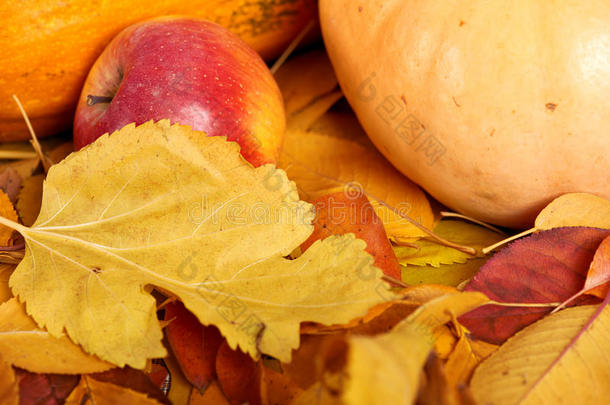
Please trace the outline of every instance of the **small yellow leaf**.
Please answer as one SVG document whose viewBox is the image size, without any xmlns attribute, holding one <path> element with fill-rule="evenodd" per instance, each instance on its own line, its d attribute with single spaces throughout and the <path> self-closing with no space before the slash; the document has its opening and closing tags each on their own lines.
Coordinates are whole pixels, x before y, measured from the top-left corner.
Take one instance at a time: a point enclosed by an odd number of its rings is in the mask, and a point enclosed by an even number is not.
<svg viewBox="0 0 610 405">
<path fill-rule="evenodd" d="M 412 243 L 413 246 L 395 246 L 394 250 L 401 265 L 416 265 L 420 266 L 429 265 L 433 267 L 438 267 L 444 264 L 464 263 L 468 260 L 477 257 L 482 257 L 481 249 L 502 240 L 505 236 L 480 226 L 465 221 L 445 219 L 440 221 L 434 229 L 434 233 L 443 238 L 458 244 L 475 248 L 478 252 L 478 256 L 473 256 L 453 248 L 441 245 L 429 239 L 421 239 Z"/>
<path fill-rule="evenodd" d="M 19 390 L 14 371 L 11 365 L 3 359 L 0 354 L 0 402 L 4 405 L 19 405 Z"/>
<path fill-rule="evenodd" d="M 402 214 L 430 229 L 434 226 L 434 217 L 427 198 L 420 188 L 401 174 L 374 148 L 367 148 L 355 142 L 314 132 L 298 131 L 287 131 L 279 165 L 297 185 L 302 198 L 312 201 L 324 195 L 343 190 L 350 195 L 366 194 L 382 222 L 390 239 L 397 241 L 427 235 L 403 218 Z M 387 204 L 391 209 L 382 204 Z"/>
<path fill-rule="evenodd" d="M 11 223 L 26 239 L 26 255 L 11 277 L 10 284 L 14 294 L 27 303 L 28 313 L 55 337 L 64 331 L 87 351 L 113 363 L 143 368 L 148 358 L 166 356 L 154 299 L 149 293 L 151 285 L 175 294 L 204 325 L 215 324 L 233 349 L 238 346 L 255 358 L 264 353 L 289 362 L 291 350 L 299 345 L 299 323 L 306 321 L 328 324 L 348 322 L 392 294 L 379 294 L 385 287 L 380 270 L 372 266 L 372 257 L 364 251 L 366 244 L 352 235 L 334 236 L 315 243 L 295 261 L 284 258 L 312 233 L 312 206 L 298 199 L 296 188 L 283 171 L 268 165 L 254 168 L 240 156 L 237 144 L 165 121 L 127 126 L 73 154 L 51 168 L 45 181 L 41 214 L 31 228 Z"/>
<path fill-rule="evenodd" d="M 66 405 L 114 405 L 118 404 L 141 405 L 161 405 L 158 401 L 149 397 L 145 394 L 113 384 L 96 380 L 86 375 L 82 375 L 79 383 L 75 388 L 65 402 Z"/>
<path fill-rule="evenodd" d="M 37 373 L 50 373 L 73 374 L 100 372 L 110 369 L 114 366 L 95 357 L 87 354 L 65 336 L 56 337 L 52 336 L 46 331 L 37 327 L 33 320 L 25 312 L 23 306 L 13 297 L 8 301 L 0 305 L 0 355 L 8 362 L 18 367 Z"/>
<path fill-rule="evenodd" d="M 12 297 L 12 293 L 9 286 L 9 279 L 16 266 L 12 264 L 0 263 L 0 304 L 6 302 Z"/>
<path fill-rule="evenodd" d="M 610 367 L 608 363 L 608 354 L 610 350 L 610 306 L 606 305 L 602 310 L 599 306 L 581 306 L 566 309 L 551 315 L 525 328 L 507 341 L 475 370 L 471 383 L 472 392 L 478 403 L 500 405 L 525 404 L 548 405 L 563 404 L 605 404 L 610 396 Z"/>
<path fill-rule="evenodd" d="M 15 211 L 14 207 L 7 194 L 2 190 L 0 190 L 0 216 L 8 219 L 12 221 L 17 221 L 17 214 Z M 0 246 L 8 246 L 12 238 L 13 231 L 14 230 L 4 225 L 0 225 Z"/>
<path fill-rule="evenodd" d="M 463 263 L 448 264 L 437 267 L 429 266 L 401 266 L 402 274 L 402 281 L 408 284 L 416 285 L 419 284 L 442 284 L 456 287 L 465 281 L 473 277 L 484 263 L 489 259 L 487 258 L 477 258 L 471 259 Z"/>
<path fill-rule="evenodd" d="M 610 201 L 592 194 L 582 193 L 572 193 L 562 195 L 554 200 L 543 209 L 536 218 L 535 225 L 536 229 L 543 230 L 559 227 L 574 226 L 584 226 L 610 229 Z"/>
<path fill-rule="evenodd" d="M 44 174 L 38 174 L 30 177 L 23 181 L 21 190 L 19 194 L 16 206 L 23 224 L 30 227 L 35 221 L 39 214 L 42 201 L 42 194 L 44 178 Z"/>
</svg>

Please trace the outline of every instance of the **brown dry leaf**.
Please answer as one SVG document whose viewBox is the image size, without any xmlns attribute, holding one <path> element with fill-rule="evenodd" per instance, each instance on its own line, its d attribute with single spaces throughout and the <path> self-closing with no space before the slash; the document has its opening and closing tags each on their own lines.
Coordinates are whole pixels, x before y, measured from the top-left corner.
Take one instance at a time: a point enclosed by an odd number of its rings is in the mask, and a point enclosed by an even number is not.
<svg viewBox="0 0 610 405">
<path fill-rule="evenodd" d="M 18 220 L 17 214 L 15 211 L 13 204 L 10 200 L 8 196 L 4 191 L 0 190 L 0 216 L 1 216 L 15 222 Z M 8 246 L 12 240 L 13 230 L 4 225 L 0 225 L 0 246 Z"/>
<path fill-rule="evenodd" d="M 610 201 L 595 195 L 584 193 L 568 193 L 557 198 L 550 203 L 540 212 L 535 221 L 535 228 L 538 230 L 543 230 L 560 227 L 571 226 L 583 226 L 610 229 Z"/>
<path fill-rule="evenodd" d="M 76 374 L 98 372 L 110 369 L 114 366 L 95 357 L 86 353 L 66 336 L 56 337 L 52 336 L 46 331 L 37 327 L 35 323 L 25 312 L 23 305 L 18 302 L 16 298 L 13 298 L 0 305 L 0 355 L 8 362 L 18 367 L 37 373 L 47 373 Z"/>
<path fill-rule="evenodd" d="M 10 200 L 14 203 L 16 201 L 20 188 L 22 180 L 18 173 L 14 168 L 9 166 L 0 171 L 0 188 L 8 195 Z"/>
<path fill-rule="evenodd" d="M 13 264 L 4 263 L 0 263 L 0 304 L 5 302 L 9 300 L 13 296 L 9 286 L 9 279 L 16 266 Z"/>
<path fill-rule="evenodd" d="M 3 359 L 0 354 L 0 402 L 4 405 L 19 405 L 19 388 L 14 371 L 11 365 Z"/>
<path fill-rule="evenodd" d="M 191 393 L 188 403 L 188 405 L 229 405 L 230 403 L 223 393 L 219 386 L 217 381 L 212 381 L 202 394 L 198 389 L 193 387 Z"/>
<path fill-rule="evenodd" d="M 398 242 L 426 235 L 399 214 L 405 215 L 431 230 L 434 224 L 434 218 L 428 199 L 420 188 L 401 174 L 376 150 L 351 141 L 314 132 L 298 131 L 287 131 L 281 156 L 279 166 L 287 172 L 289 178 L 296 182 L 301 197 L 311 202 L 324 195 L 342 191 L 350 195 L 366 194 L 382 222 L 390 239 Z"/>
<path fill-rule="evenodd" d="M 337 88 L 338 84 L 333 68 L 325 52 L 321 50 L 316 50 L 292 58 L 281 66 L 274 76 L 282 93 L 286 109 L 287 119 L 289 122 L 292 115 L 305 108 L 316 100 L 331 93 Z"/>
<path fill-rule="evenodd" d="M 83 375 L 79 383 L 66 400 L 65 405 L 114 405 L 118 404 L 141 405 L 161 405 L 161 403 L 149 397 L 145 394 L 113 384 L 96 380 L 87 375 Z"/>
<path fill-rule="evenodd" d="M 45 176 L 42 174 L 38 174 L 30 177 L 23 181 L 21 190 L 20 191 L 17 202 L 16 207 L 23 224 L 30 227 L 35 221 L 39 214 L 41 206 L 42 200 L 43 184 Z"/>
</svg>

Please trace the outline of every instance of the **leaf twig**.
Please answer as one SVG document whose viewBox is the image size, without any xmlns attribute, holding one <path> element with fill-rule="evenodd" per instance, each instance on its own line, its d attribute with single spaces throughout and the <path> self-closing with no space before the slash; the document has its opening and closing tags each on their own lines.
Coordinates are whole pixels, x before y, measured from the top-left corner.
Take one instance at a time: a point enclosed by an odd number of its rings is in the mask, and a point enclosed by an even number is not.
<svg viewBox="0 0 610 405">
<path fill-rule="evenodd" d="M 44 154 L 41 146 L 37 138 L 28 116 L 25 110 L 17 96 L 14 94 L 11 96 L 16 103 L 25 121 L 29 131 L 32 138 L 30 142 L 35 150 L 43 166 L 45 173 L 47 173 L 52 163 Z"/>
</svg>

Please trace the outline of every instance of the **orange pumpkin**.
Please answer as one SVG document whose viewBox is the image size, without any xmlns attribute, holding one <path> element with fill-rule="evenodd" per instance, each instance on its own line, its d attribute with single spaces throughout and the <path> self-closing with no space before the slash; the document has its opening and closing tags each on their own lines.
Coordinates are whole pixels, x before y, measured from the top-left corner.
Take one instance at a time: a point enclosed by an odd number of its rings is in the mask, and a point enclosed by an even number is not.
<svg viewBox="0 0 610 405">
<path fill-rule="evenodd" d="M 416 0 L 360 0 L 320 0 L 320 15 L 323 37 L 342 89 L 366 131 L 380 151 L 400 170 L 449 207 L 486 221 L 513 227 L 530 226 L 537 212 L 554 197 L 567 192 L 590 192 L 610 199 L 610 4 L 603 0 L 571 2 L 517 1 L 508 0 L 455 2 Z"/>
<path fill-rule="evenodd" d="M 105 46 L 117 33 L 130 24 L 156 16 L 170 14 L 180 14 L 209 19 L 226 27 L 237 34 L 267 59 L 276 57 L 297 34 L 313 19 L 317 18 L 316 0 L 277 1 L 273 0 L 97 0 L 65 0 L 60 2 L 44 0 L 1 0 L 0 5 L 0 50 L 0 141 L 27 139 L 29 135 L 22 118 L 10 95 L 15 94 L 21 99 L 39 137 L 67 130 L 71 125 L 77 100 L 88 71 Z"/>
</svg>

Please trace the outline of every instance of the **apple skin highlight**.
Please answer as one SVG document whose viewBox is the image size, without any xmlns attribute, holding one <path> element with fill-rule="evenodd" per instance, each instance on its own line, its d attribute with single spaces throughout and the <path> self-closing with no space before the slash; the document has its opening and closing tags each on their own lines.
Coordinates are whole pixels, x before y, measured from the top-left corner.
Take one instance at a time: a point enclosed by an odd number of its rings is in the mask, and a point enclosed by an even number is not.
<svg viewBox="0 0 610 405">
<path fill-rule="evenodd" d="M 89 73 L 79 100 L 74 122 L 74 144 L 76 149 L 82 148 L 106 132 L 111 133 L 130 123 L 142 124 L 147 121 L 168 118 L 171 122 L 190 126 L 211 136 L 224 136 L 240 145 L 242 156 L 255 166 L 267 163 L 276 163 L 282 142 L 285 125 L 285 115 L 281 94 L 273 77 L 259 55 L 238 37 L 219 25 L 203 20 L 178 17 L 163 17 L 132 25 L 115 37 L 100 56 Z"/>
</svg>

